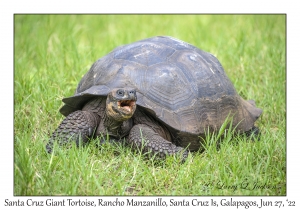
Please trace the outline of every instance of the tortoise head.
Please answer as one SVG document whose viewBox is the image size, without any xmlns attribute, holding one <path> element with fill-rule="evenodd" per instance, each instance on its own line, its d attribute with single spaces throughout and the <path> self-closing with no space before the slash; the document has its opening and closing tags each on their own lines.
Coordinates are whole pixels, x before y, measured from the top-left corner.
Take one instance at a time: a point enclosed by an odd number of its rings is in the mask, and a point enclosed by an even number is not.
<svg viewBox="0 0 300 210">
<path fill-rule="evenodd" d="M 112 91 L 108 93 L 106 103 L 106 112 L 109 117 L 117 121 L 123 121 L 127 120 L 132 117 L 135 111 L 136 107 L 136 102 L 137 98 L 135 89 L 129 88 L 117 88 L 112 90 Z"/>
</svg>

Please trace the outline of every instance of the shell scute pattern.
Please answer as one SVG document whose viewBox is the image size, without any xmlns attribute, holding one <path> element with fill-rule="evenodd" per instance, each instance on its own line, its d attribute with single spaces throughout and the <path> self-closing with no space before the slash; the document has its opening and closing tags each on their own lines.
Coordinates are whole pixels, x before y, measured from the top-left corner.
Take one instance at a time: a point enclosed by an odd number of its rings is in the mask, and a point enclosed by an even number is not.
<svg viewBox="0 0 300 210">
<path fill-rule="evenodd" d="M 142 108 L 152 113 L 153 117 L 170 127 L 180 138 L 184 138 L 185 136 L 204 133 L 206 128 L 219 129 L 226 118 L 230 113 L 234 117 L 233 120 L 240 130 L 246 131 L 252 128 L 255 121 L 261 113 L 261 110 L 239 96 L 226 74 L 220 62 L 211 54 L 203 51 L 189 44 L 171 37 L 154 37 L 119 47 L 114 50 L 94 63 L 90 70 L 81 80 L 74 96 L 69 98 L 64 99 L 65 105 L 61 112 L 65 115 L 76 110 L 81 108 L 82 105 L 90 95 L 99 95 L 106 96 L 108 92 L 114 88 L 125 87 L 135 88 L 137 92 L 137 105 Z"/>
</svg>

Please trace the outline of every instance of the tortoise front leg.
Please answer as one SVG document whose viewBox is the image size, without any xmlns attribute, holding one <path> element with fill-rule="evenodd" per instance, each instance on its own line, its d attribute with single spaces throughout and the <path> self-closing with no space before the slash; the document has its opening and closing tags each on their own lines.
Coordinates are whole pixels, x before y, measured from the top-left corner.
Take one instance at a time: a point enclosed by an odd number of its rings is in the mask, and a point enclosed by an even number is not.
<svg viewBox="0 0 300 210">
<path fill-rule="evenodd" d="M 141 153 L 149 153 L 152 155 L 158 155 L 161 159 L 165 159 L 166 155 L 170 155 L 181 154 L 182 156 L 182 161 L 184 162 L 188 155 L 188 151 L 183 151 L 182 153 L 183 148 L 177 146 L 161 137 L 161 136 L 150 127 L 146 125 L 142 124 L 139 124 L 134 126 L 131 130 L 128 138 L 126 138 L 126 142 L 130 145 L 131 145 L 133 149 L 137 149 L 138 150 L 143 152 Z"/>
<path fill-rule="evenodd" d="M 80 146 L 80 140 L 83 144 L 87 142 L 89 138 L 93 136 L 96 129 L 99 123 L 100 119 L 100 117 L 96 114 L 92 112 L 78 110 L 68 115 L 61 123 L 58 127 L 53 133 L 49 140 L 48 144 L 46 145 L 46 149 L 48 153 L 52 153 L 53 145 L 54 141 L 58 141 L 59 145 L 66 145 L 70 143 L 75 141 L 77 146 Z"/>
</svg>

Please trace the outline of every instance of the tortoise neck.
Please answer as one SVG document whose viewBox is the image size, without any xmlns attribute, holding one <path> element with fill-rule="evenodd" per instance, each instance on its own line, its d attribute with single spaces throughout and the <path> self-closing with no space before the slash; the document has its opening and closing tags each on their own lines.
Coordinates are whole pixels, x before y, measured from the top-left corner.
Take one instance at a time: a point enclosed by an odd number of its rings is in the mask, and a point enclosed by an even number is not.
<svg viewBox="0 0 300 210">
<path fill-rule="evenodd" d="M 107 111 L 105 111 L 104 114 L 103 119 L 103 123 L 105 127 L 111 135 L 118 136 L 121 129 L 121 127 L 123 123 L 123 121 L 118 121 L 109 115 Z"/>
</svg>

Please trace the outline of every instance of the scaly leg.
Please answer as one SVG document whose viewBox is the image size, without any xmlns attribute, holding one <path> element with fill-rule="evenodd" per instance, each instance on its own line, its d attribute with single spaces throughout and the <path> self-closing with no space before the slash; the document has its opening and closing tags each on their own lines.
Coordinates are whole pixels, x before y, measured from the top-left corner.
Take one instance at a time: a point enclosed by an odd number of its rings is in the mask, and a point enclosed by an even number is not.
<svg viewBox="0 0 300 210">
<path fill-rule="evenodd" d="M 72 113 L 67 116 L 53 133 L 49 140 L 48 144 L 46 146 L 46 150 L 50 153 L 52 152 L 53 146 L 54 141 L 58 141 L 59 145 L 66 145 L 74 141 L 75 141 L 77 146 L 81 145 L 80 144 L 80 140 L 82 143 L 86 143 L 88 140 L 88 138 L 92 137 L 99 123 L 100 119 L 100 117 L 96 114 L 92 112 L 79 110 Z"/>
<path fill-rule="evenodd" d="M 171 155 L 178 154 L 182 153 L 182 159 L 183 163 L 186 159 L 188 155 L 187 151 L 182 152 L 182 151 L 184 149 L 181 147 L 179 147 L 161 137 L 161 136 L 150 127 L 146 125 L 140 124 L 134 126 L 131 130 L 128 138 L 126 138 L 127 143 L 132 146 L 133 149 L 137 149 L 138 150 L 143 152 L 141 153 L 146 153 L 150 152 L 151 155 L 158 155 L 160 158 L 165 159 L 167 155 Z"/>
</svg>

